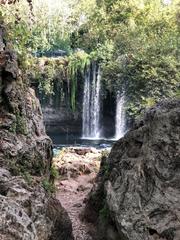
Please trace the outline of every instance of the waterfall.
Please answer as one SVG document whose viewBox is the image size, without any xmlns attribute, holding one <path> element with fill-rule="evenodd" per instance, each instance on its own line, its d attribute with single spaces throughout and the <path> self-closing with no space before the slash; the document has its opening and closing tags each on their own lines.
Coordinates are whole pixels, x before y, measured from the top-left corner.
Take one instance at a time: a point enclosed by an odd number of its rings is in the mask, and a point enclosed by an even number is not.
<svg viewBox="0 0 180 240">
<path fill-rule="evenodd" d="M 86 71 L 85 76 L 84 90 L 83 97 L 83 126 L 82 133 L 83 131 L 82 137 L 85 138 L 99 138 L 100 136 L 100 100 L 101 80 L 101 72 L 100 68 L 97 64 L 93 63 L 91 67 Z"/>
<path fill-rule="evenodd" d="M 83 134 L 83 138 L 86 137 L 88 137 L 90 134 L 90 70 L 86 72 L 85 75 L 84 91 L 83 96 L 83 132 L 82 130 Z"/>
<path fill-rule="evenodd" d="M 116 98 L 116 110 L 115 127 L 115 139 L 119 139 L 123 137 L 125 133 L 125 111 L 124 107 L 125 101 L 125 97 L 124 92 L 122 93 L 118 92 Z"/>
</svg>

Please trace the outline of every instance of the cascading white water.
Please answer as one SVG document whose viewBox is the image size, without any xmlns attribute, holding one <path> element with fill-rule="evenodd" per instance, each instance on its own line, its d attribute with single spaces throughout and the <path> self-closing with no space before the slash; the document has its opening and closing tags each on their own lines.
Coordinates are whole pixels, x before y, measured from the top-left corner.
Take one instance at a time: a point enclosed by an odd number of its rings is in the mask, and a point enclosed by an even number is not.
<svg viewBox="0 0 180 240">
<path fill-rule="evenodd" d="M 122 95 L 119 91 L 117 94 L 116 101 L 116 110 L 115 127 L 115 139 L 119 139 L 123 137 L 125 133 L 126 122 L 125 121 L 125 111 L 124 107 L 125 101 L 125 96 L 123 91 Z"/>
<path fill-rule="evenodd" d="M 96 64 L 94 63 L 87 71 L 85 75 L 84 91 L 83 100 L 83 133 L 82 137 L 85 138 L 93 138 L 95 139 L 100 138 L 100 100 L 101 80 L 101 72 L 100 67 Z M 91 73 L 92 70 L 92 75 Z"/>
<path fill-rule="evenodd" d="M 83 134 L 83 138 L 89 136 L 90 132 L 90 109 L 89 111 L 90 107 L 90 90 L 91 92 L 90 85 L 90 70 L 86 72 L 85 75 L 84 91 L 83 96 L 83 132 L 82 130 Z"/>
</svg>

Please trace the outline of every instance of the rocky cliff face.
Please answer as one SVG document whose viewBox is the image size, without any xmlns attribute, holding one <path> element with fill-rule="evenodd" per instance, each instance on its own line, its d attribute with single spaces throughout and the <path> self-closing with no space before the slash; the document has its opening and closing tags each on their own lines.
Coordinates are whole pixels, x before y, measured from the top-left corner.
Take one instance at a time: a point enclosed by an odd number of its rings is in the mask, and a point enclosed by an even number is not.
<svg viewBox="0 0 180 240">
<path fill-rule="evenodd" d="M 41 109 L 39 102 L 35 95 L 33 90 L 28 87 L 27 80 L 23 78 L 18 66 L 16 55 L 10 50 L 8 45 L 5 40 L 5 32 L 2 25 L 0 28 L 0 239 L 5 240 L 66 240 L 73 240 L 71 223 L 67 213 L 61 205 L 60 202 L 48 195 L 42 187 L 42 175 L 48 182 L 52 157 L 52 144 L 50 139 L 46 134 L 44 127 Z M 28 183 L 19 175 L 28 177 Z"/>
<path fill-rule="evenodd" d="M 176 101 L 162 102 L 147 112 L 143 120 L 139 121 L 132 130 L 127 133 L 124 138 L 120 139 L 114 146 L 107 161 L 102 165 L 98 180 L 90 196 L 86 211 L 88 217 L 99 211 L 99 217 L 105 215 L 107 225 L 105 235 L 107 239 L 136 240 L 162 239 L 167 240 L 180 240 L 180 210 L 179 206 L 180 200 L 180 114 L 180 101 Z M 104 203 L 101 202 L 104 196 Z M 113 224 L 116 227 L 112 230 Z M 98 216 L 95 214 L 96 220 Z"/>
<path fill-rule="evenodd" d="M 28 87 L 27 79 L 24 79 L 18 67 L 16 55 L 9 49 L 7 44 L 5 44 L 4 35 L 4 31 L 2 27 L 0 27 L 0 167 L 5 166 L 16 174 L 18 174 L 18 170 L 23 171 L 28 171 L 34 175 L 38 174 L 48 174 L 52 155 L 51 142 L 50 138 L 46 135 L 40 106 L 39 102 L 35 95 L 33 90 Z"/>
<path fill-rule="evenodd" d="M 68 110 L 68 107 L 66 106 L 61 106 L 57 108 L 56 108 L 49 104 L 48 106 L 42 108 L 44 118 L 47 131 L 50 133 L 56 133 L 58 132 L 60 134 L 68 134 L 68 133 L 80 135 L 81 131 L 81 113 L 75 112 L 74 114 L 72 111 Z"/>
<path fill-rule="evenodd" d="M 36 74 L 29 74 L 29 78 L 32 86 L 35 90 L 37 95 L 40 100 L 41 105 L 47 132 L 50 133 L 56 133 L 67 134 L 71 133 L 76 134 L 81 134 L 82 110 L 82 106 L 83 80 L 81 75 L 78 76 L 78 90 L 76 93 L 76 108 L 73 112 L 71 104 L 71 82 L 69 79 L 67 71 L 67 58 L 60 57 L 56 58 L 46 57 L 37 59 L 37 68 L 40 76 L 37 78 Z M 46 89 L 48 84 L 48 80 L 52 90 L 48 94 Z M 52 72 L 53 69 L 53 75 L 49 76 L 49 72 Z"/>
</svg>

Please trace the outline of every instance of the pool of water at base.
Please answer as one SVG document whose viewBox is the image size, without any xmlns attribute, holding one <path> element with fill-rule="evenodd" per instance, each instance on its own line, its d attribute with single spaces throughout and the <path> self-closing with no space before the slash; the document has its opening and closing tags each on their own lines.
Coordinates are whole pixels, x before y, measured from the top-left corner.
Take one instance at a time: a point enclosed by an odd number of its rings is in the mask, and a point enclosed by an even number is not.
<svg viewBox="0 0 180 240">
<path fill-rule="evenodd" d="M 71 134 L 69 135 L 63 134 L 49 133 L 48 135 L 50 136 L 53 142 L 54 149 L 61 149 L 64 147 L 93 147 L 97 149 L 102 149 L 111 148 L 113 144 L 114 144 L 116 140 L 114 139 L 107 139 L 103 138 L 97 139 L 89 138 L 91 139 L 85 138 L 86 139 L 81 138 L 81 136 Z"/>
</svg>

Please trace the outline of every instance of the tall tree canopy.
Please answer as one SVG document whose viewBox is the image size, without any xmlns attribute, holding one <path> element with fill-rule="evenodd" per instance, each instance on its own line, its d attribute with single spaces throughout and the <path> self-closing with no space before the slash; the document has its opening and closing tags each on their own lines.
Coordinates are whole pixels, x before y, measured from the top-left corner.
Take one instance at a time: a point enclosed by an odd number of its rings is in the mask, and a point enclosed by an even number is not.
<svg viewBox="0 0 180 240">
<path fill-rule="evenodd" d="M 9 0 L 8 1 L 2 0 L 0 7 L 0 12 L 8 27 L 8 35 L 15 49 L 19 54 L 24 62 L 30 59 L 29 54 L 57 49 L 65 50 L 72 56 L 74 49 L 82 49 L 89 54 L 89 59 L 93 59 L 97 61 L 102 65 L 103 73 L 103 78 L 105 89 L 112 94 L 116 94 L 117 90 L 125 89 L 128 99 L 128 107 L 129 114 L 138 114 L 139 109 L 152 105 L 156 101 L 165 97 L 179 96 L 180 75 L 179 71 L 180 49 L 180 5 L 179 0 L 70 0 L 57 1 L 49 0 L 34 0 L 30 1 L 22 0 L 17 1 Z M 84 61 L 79 61 L 79 56 L 76 55 L 69 58 L 75 66 L 84 65 Z"/>
<path fill-rule="evenodd" d="M 145 106 L 154 104 L 155 101 L 167 97 L 180 95 L 178 89 L 180 82 L 179 68 L 180 52 L 180 4 L 178 0 L 171 1 L 149 0 L 150 1 L 142 0 L 114 0 L 110 1 L 104 0 L 97 0 L 97 6 L 89 21 L 83 27 L 82 25 L 76 36 L 74 43 L 77 46 L 82 46 L 87 51 L 97 51 L 104 62 L 104 78 L 110 91 L 115 92 L 121 88 L 124 88 L 129 99 L 129 108 L 132 114 L 136 113 Z"/>
</svg>

